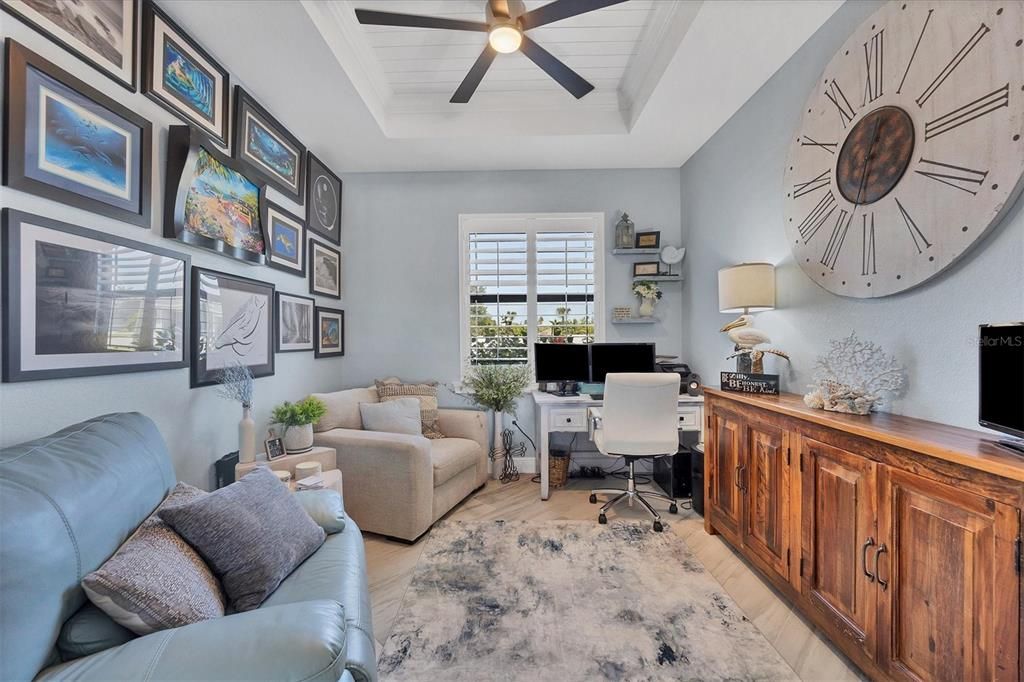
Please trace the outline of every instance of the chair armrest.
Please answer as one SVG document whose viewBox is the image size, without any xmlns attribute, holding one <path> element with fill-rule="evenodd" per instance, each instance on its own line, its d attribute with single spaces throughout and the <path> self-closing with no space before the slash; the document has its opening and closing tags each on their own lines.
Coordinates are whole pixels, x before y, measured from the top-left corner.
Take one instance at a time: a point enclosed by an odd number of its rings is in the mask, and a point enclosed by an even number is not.
<svg viewBox="0 0 1024 682">
<path fill-rule="evenodd" d="M 331 600 L 317 600 L 263 608 L 154 633 L 113 648 L 45 670 L 37 677 L 37 681 L 93 680 L 107 682 L 118 680 L 224 680 L 337 681 L 346 667 L 346 626 L 343 606 Z"/>
<path fill-rule="evenodd" d="M 488 429 L 485 417 L 488 413 L 478 410 L 472 410 L 443 408 L 438 411 L 439 417 L 438 421 L 440 429 L 445 436 L 451 438 L 462 438 L 472 440 L 478 443 L 485 454 L 489 452 L 490 446 L 488 439 Z"/>
</svg>

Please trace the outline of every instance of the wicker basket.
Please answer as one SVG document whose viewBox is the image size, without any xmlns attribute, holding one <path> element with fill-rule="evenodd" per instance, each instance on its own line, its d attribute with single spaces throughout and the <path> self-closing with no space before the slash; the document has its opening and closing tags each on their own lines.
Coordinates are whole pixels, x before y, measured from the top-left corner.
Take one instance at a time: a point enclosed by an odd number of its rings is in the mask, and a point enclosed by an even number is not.
<svg viewBox="0 0 1024 682">
<path fill-rule="evenodd" d="M 561 455 L 549 455 L 549 488 L 561 488 L 567 484 L 570 460 L 569 454 Z"/>
</svg>

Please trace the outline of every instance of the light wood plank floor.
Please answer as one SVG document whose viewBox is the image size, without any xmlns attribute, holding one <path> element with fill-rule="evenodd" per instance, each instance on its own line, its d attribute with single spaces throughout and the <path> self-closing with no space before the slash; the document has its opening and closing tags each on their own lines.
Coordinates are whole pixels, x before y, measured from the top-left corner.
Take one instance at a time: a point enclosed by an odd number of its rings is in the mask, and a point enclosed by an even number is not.
<svg viewBox="0 0 1024 682">
<path fill-rule="evenodd" d="M 707 569 L 803 680 L 837 681 L 863 679 L 854 666 L 840 653 L 836 651 L 816 629 L 795 611 L 730 548 L 717 536 L 709 536 L 704 532 L 702 518 L 691 511 L 681 509 L 678 516 L 668 515 L 665 504 L 654 503 L 669 527 L 665 532 L 674 532 L 682 538 Z M 547 502 L 539 500 L 539 485 L 530 482 L 525 474 L 522 481 L 506 485 L 493 481 L 452 510 L 445 518 L 449 520 L 590 520 L 596 523 L 597 507 L 588 503 L 589 489 L 599 487 L 624 487 L 625 482 L 617 479 L 571 481 L 567 488 L 555 490 Z M 424 545 L 424 538 L 412 546 L 367 533 L 365 537 L 369 582 L 378 655 L 389 635 Z M 611 517 L 648 519 L 641 509 L 618 506 L 610 513 Z"/>
</svg>

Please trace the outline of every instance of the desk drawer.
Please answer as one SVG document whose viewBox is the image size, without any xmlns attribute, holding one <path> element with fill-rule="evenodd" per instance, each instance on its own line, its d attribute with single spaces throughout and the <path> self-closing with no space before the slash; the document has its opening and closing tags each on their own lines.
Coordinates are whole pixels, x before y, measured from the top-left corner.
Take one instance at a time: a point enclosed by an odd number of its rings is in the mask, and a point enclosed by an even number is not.
<svg viewBox="0 0 1024 682">
<path fill-rule="evenodd" d="M 548 427 L 549 431 L 570 432 L 588 432 L 587 417 L 587 408 L 583 407 L 581 408 L 572 408 L 552 409 L 550 413 Z"/>
<path fill-rule="evenodd" d="M 696 430 L 700 429 L 700 408 L 696 407 L 692 408 L 682 408 L 678 410 L 679 430 Z"/>
</svg>

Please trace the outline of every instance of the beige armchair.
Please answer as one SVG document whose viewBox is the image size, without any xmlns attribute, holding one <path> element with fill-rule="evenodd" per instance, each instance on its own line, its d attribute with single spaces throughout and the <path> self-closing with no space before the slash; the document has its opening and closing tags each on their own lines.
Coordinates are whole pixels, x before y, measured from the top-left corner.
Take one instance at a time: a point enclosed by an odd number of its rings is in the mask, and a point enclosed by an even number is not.
<svg viewBox="0 0 1024 682">
<path fill-rule="evenodd" d="M 363 430 L 358 403 L 378 402 L 376 388 L 358 388 L 327 394 L 313 394 L 327 404 L 327 413 L 315 427 L 315 444 L 335 448 L 338 468 L 342 471 L 346 511 L 363 530 L 410 541 L 416 540 L 436 521 L 470 493 L 484 485 L 488 478 L 488 436 L 484 412 L 455 409 L 439 409 L 439 425 L 446 438 L 432 440 L 425 437 Z"/>
</svg>

